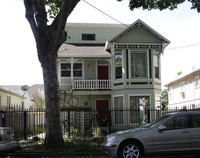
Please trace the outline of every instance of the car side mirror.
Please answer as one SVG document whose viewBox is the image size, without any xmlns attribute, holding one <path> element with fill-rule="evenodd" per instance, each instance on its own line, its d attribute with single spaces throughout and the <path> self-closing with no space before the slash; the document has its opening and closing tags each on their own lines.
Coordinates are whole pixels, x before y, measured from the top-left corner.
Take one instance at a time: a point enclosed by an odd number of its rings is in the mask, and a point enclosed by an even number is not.
<svg viewBox="0 0 200 158">
<path fill-rule="evenodd" d="M 158 127 L 158 131 L 161 132 L 166 129 L 166 126 L 165 125 L 161 125 Z"/>
</svg>

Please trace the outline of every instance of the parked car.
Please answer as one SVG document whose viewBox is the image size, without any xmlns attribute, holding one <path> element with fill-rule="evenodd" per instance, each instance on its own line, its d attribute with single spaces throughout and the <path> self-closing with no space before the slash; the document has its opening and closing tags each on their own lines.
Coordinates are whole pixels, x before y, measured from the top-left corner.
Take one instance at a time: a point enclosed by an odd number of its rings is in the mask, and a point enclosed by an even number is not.
<svg viewBox="0 0 200 158">
<path fill-rule="evenodd" d="M 7 127 L 0 127 L 0 153 L 5 152 L 12 150 L 14 150 L 16 147 L 16 141 L 13 141 L 14 132 L 13 128 Z"/>
<path fill-rule="evenodd" d="M 115 157 L 126 158 L 139 158 L 143 155 L 162 154 L 172 154 L 176 153 L 180 154 L 187 153 L 198 153 L 200 150 L 200 111 L 195 111 L 191 112 L 181 112 L 168 114 L 161 117 L 149 124 L 144 127 L 136 129 L 132 129 L 124 131 L 121 131 L 107 135 L 102 146 L 105 152 L 111 156 Z"/>
</svg>

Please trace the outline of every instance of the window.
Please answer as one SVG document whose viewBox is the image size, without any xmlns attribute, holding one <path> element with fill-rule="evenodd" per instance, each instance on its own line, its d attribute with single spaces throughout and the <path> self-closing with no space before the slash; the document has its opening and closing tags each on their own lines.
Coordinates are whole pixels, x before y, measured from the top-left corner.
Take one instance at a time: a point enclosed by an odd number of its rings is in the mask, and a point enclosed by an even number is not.
<svg viewBox="0 0 200 158">
<path fill-rule="evenodd" d="M 172 100 L 174 99 L 173 90 L 173 86 L 172 86 L 170 87 L 169 88 L 169 99 Z"/>
<path fill-rule="evenodd" d="M 7 106 L 10 106 L 11 104 L 11 96 L 7 96 Z"/>
<path fill-rule="evenodd" d="M 73 70 L 73 76 L 76 77 L 82 77 L 82 63 L 74 63 Z"/>
<path fill-rule="evenodd" d="M 71 63 L 61 63 L 61 77 L 71 77 Z M 73 68 L 73 77 L 82 77 L 82 63 L 74 63 Z"/>
<path fill-rule="evenodd" d="M 137 53 L 135 52 L 131 52 L 131 77 L 135 78 L 135 77 L 139 78 L 137 77 L 147 77 L 147 67 L 146 69 L 147 63 L 147 54 L 144 52 Z"/>
<path fill-rule="evenodd" d="M 123 96 L 117 96 L 119 97 L 114 97 L 114 103 L 115 117 L 115 123 L 123 123 Z"/>
<path fill-rule="evenodd" d="M 154 62 L 155 74 L 155 78 L 159 79 L 159 55 L 154 55 Z"/>
<path fill-rule="evenodd" d="M 200 114 L 193 114 L 192 117 L 192 127 L 195 128 L 199 128 L 200 126 Z"/>
<path fill-rule="evenodd" d="M 96 34 L 82 34 L 82 40 L 93 41 L 95 41 L 96 40 L 95 35 Z"/>
<path fill-rule="evenodd" d="M 181 82 L 180 85 L 181 90 L 180 94 L 183 99 L 185 98 L 185 82 Z"/>
<path fill-rule="evenodd" d="M 176 116 L 170 119 L 164 123 L 164 124 L 168 130 L 175 129 L 179 129 L 188 128 L 188 115 L 179 115 L 181 116 Z"/>
<path fill-rule="evenodd" d="M 61 77 L 71 77 L 71 63 L 61 63 Z"/>
<path fill-rule="evenodd" d="M 141 113 L 144 111 L 140 111 L 140 100 L 141 98 L 145 98 L 146 107 L 150 106 L 149 105 L 149 96 L 130 96 L 130 111 L 131 109 L 130 114 L 131 123 L 138 123 L 140 118 L 141 120 L 144 119 L 139 117 L 143 115 Z M 145 122 L 150 122 L 146 119 L 148 119 L 146 113 L 145 115 Z"/>
<path fill-rule="evenodd" d="M 199 86 L 199 76 L 195 76 L 194 80 L 195 84 L 195 88 L 198 88 Z"/>
<path fill-rule="evenodd" d="M 181 82 L 180 84 L 181 90 L 181 92 L 185 92 L 185 82 Z"/>
<path fill-rule="evenodd" d="M 115 79 L 119 79 L 122 78 L 122 53 L 116 53 L 115 56 Z"/>
</svg>

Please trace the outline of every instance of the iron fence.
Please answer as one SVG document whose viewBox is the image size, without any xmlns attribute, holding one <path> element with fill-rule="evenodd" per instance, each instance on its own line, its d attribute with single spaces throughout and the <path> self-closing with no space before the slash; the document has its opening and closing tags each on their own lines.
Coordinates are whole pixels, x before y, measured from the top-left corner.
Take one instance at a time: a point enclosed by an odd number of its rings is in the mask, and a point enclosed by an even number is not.
<svg viewBox="0 0 200 158">
<path fill-rule="evenodd" d="M 62 131 L 64 138 L 75 137 L 79 136 L 96 137 L 100 137 L 112 132 L 134 128 L 138 128 L 144 124 L 148 123 L 157 118 L 165 114 L 180 111 L 187 110 L 185 109 L 172 109 L 162 110 L 146 108 L 144 109 L 115 109 L 102 112 L 102 111 L 91 110 L 89 111 L 72 111 L 74 110 L 66 111 L 61 111 L 60 116 Z M 8 126 L 14 128 L 15 134 L 15 140 L 28 139 L 35 137 L 45 138 L 45 110 L 15 110 L 14 109 L 7 111 L 0 111 L 0 126 Z M 198 109 L 186 109 L 189 110 L 200 110 Z"/>
</svg>

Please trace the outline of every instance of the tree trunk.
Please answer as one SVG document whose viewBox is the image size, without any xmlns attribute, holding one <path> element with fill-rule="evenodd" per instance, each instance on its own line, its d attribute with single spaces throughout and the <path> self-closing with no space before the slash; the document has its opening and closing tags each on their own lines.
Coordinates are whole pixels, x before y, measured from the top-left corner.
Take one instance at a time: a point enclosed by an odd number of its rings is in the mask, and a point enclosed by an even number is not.
<svg viewBox="0 0 200 158">
<path fill-rule="evenodd" d="M 43 75 L 44 81 L 45 97 L 46 117 L 46 129 L 45 146 L 49 148 L 57 148 L 62 146 L 63 144 L 64 146 L 64 142 L 62 134 L 60 118 L 59 98 L 58 89 L 58 83 L 56 63 L 56 56 L 54 57 L 50 56 L 52 57 L 46 58 L 42 62 Z M 50 54 L 56 54 L 56 52 L 54 53 L 50 52 L 52 53 L 47 52 Z"/>
</svg>

